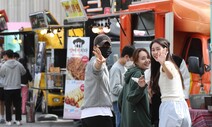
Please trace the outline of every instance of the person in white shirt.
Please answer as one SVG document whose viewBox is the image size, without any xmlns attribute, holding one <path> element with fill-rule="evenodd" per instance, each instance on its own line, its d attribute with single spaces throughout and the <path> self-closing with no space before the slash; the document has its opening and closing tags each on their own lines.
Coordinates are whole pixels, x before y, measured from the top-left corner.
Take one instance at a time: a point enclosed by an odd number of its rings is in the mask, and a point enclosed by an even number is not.
<svg viewBox="0 0 212 127">
<path fill-rule="evenodd" d="M 166 39 L 162 38 L 158 38 L 158 39 L 153 40 L 150 45 L 151 57 L 151 68 L 150 85 L 151 95 L 153 95 L 160 92 L 161 94 L 161 99 L 162 103 L 160 104 L 159 111 L 159 127 L 169 127 L 174 125 L 180 127 L 190 127 L 191 125 L 191 120 L 190 115 L 183 91 L 184 87 L 182 75 L 179 69 L 172 58 L 170 54 L 169 43 Z"/>
<path fill-rule="evenodd" d="M 183 90 L 186 101 L 187 100 L 189 99 L 190 89 L 190 74 L 188 70 L 187 66 L 184 60 L 180 57 L 174 54 L 172 54 L 172 57 L 174 61 L 179 68 L 183 78 L 184 89 Z M 151 108 L 152 124 L 156 127 L 158 127 L 159 119 L 159 107 L 161 103 L 161 97 L 160 99 L 161 95 L 159 91 L 157 92 L 156 92 L 151 96 L 149 97 L 151 97 L 150 102 L 151 100 Z M 145 71 L 145 80 L 147 84 L 149 84 L 151 73 L 151 72 L 150 68 Z"/>
</svg>

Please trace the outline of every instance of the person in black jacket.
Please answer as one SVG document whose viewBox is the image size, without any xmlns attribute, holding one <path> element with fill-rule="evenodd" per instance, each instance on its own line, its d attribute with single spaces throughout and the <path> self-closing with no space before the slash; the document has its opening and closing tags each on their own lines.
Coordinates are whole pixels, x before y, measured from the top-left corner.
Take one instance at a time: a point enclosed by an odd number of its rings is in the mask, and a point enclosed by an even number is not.
<svg viewBox="0 0 212 127">
<path fill-rule="evenodd" d="M 28 68 L 27 67 L 27 59 L 25 58 L 20 58 L 19 61 L 24 67 L 26 70 L 26 71 L 25 75 L 21 76 L 21 88 L 22 102 L 22 114 L 26 114 L 26 104 L 28 93 L 28 82 L 31 82 L 32 81 L 32 77 L 30 73 Z"/>
</svg>

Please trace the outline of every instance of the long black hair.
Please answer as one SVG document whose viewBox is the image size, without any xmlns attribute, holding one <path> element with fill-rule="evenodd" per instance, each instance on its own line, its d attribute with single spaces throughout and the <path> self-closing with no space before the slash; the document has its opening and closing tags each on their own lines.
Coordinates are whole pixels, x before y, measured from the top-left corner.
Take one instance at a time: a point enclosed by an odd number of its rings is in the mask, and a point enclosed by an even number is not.
<svg viewBox="0 0 212 127">
<path fill-rule="evenodd" d="M 156 43 L 157 43 L 163 47 L 163 48 L 167 48 L 168 52 L 167 57 L 166 55 L 166 60 L 168 60 L 172 62 L 177 70 L 178 70 L 179 73 L 181 78 L 183 90 L 184 88 L 184 87 L 182 75 L 178 67 L 175 63 L 170 53 L 170 45 L 169 41 L 163 38 L 156 38 L 158 39 L 154 39 L 151 43 L 150 46 L 151 62 L 151 69 L 150 86 L 152 90 L 153 93 L 157 93 L 161 91 L 160 90 L 158 83 L 160 74 L 160 66 L 161 66 L 159 62 L 158 62 L 153 58 L 151 49 L 153 44 Z"/>
</svg>

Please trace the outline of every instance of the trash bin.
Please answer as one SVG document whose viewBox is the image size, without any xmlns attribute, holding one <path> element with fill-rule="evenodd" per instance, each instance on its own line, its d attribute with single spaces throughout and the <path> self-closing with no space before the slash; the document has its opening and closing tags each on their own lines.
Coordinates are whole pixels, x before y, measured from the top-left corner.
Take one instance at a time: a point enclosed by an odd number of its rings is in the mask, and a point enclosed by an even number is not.
<svg viewBox="0 0 212 127">
<path fill-rule="evenodd" d="M 35 109 L 34 102 L 31 101 L 31 102 L 28 101 L 26 105 L 26 121 L 27 123 L 31 123 L 35 122 Z"/>
</svg>

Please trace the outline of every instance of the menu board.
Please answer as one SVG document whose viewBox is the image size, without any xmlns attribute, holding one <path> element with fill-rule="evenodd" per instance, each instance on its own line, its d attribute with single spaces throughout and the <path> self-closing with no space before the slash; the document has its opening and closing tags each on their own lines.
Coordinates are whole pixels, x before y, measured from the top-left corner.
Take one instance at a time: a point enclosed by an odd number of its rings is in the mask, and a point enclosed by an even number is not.
<svg viewBox="0 0 212 127">
<path fill-rule="evenodd" d="M 0 10 L 0 32 L 8 29 L 6 21 L 7 22 L 8 22 L 8 18 L 6 13 L 5 10 Z"/>
<path fill-rule="evenodd" d="M 64 8 L 66 17 L 64 18 L 69 22 L 83 21 L 87 21 L 88 20 L 87 15 L 83 7 L 81 0 L 61 0 L 61 4 L 63 7 Z"/>
<path fill-rule="evenodd" d="M 46 18 L 44 12 L 34 12 L 36 13 L 31 13 L 29 17 L 30 18 L 30 22 L 32 27 L 32 29 L 47 28 L 48 26 Z"/>
<path fill-rule="evenodd" d="M 2 17 L 4 16 L 0 17 L 0 32 L 8 29 L 6 21 L 4 17 Z"/>
<path fill-rule="evenodd" d="M 46 43 L 44 42 L 39 42 L 37 43 L 36 58 L 35 71 L 36 73 L 45 72 L 45 61 L 46 63 L 45 59 L 45 55 Z"/>
<path fill-rule="evenodd" d="M 38 11 L 40 12 L 36 12 L 32 13 L 29 15 L 30 21 L 32 28 L 33 29 L 42 29 L 50 27 L 52 25 L 59 25 L 59 24 L 52 14 L 48 11 Z"/>
</svg>

